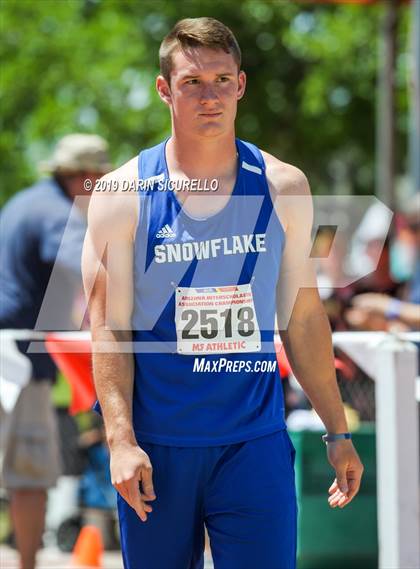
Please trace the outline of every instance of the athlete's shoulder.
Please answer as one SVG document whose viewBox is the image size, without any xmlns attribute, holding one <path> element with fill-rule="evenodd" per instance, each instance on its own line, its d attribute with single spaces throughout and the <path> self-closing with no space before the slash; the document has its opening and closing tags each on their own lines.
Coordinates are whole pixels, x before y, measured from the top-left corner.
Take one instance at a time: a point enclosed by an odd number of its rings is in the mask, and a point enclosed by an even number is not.
<svg viewBox="0 0 420 569">
<path fill-rule="evenodd" d="M 127 192 L 127 182 L 138 182 L 138 157 L 136 156 L 129 160 L 119 167 L 103 176 L 95 186 L 96 192 L 106 191 L 101 188 L 106 188 L 107 182 L 110 184 L 110 188 L 116 192 Z M 112 187 L 112 182 L 115 182 L 115 187 Z"/>
<path fill-rule="evenodd" d="M 274 208 L 285 231 L 293 226 L 298 227 L 301 223 L 309 224 L 308 220 L 311 216 L 312 204 L 311 193 L 309 183 L 307 178 L 303 171 L 293 165 L 280 160 L 267 152 L 261 150 L 262 155 L 265 163 L 267 181 Z M 304 198 L 296 199 L 296 196 L 307 196 Z M 308 212 L 308 215 L 304 215 L 304 212 Z"/>
<path fill-rule="evenodd" d="M 284 162 L 265 151 L 261 150 L 262 155 L 266 166 L 266 175 L 270 188 L 276 196 L 285 195 L 306 195 L 310 194 L 310 189 L 307 177 L 303 171 L 294 165 Z"/>
<path fill-rule="evenodd" d="M 138 178 L 137 157 L 134 157 L 119 167 L 105 175 L 97 181 L 93 190 L 89 205 L 88 220 L 90 229 L 94 231 L 106 232 L 111 239 L 113 235 L 124 236 L 133 236 L 138 218 Z"/>
</svg>

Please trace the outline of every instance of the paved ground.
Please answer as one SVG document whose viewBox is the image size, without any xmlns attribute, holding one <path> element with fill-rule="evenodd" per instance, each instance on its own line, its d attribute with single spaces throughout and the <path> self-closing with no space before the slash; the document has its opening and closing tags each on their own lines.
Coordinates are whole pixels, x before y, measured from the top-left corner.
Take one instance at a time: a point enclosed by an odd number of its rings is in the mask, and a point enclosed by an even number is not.
<svg viewBox="0 0 420 569">
<path fill-rule="evenodd" d="M 65 554 L 54 548 L 45 548 L 38 553 L 38 565 L 37 569 L 72 569 L 75 567 L 71 563 L 71 554 Z M 0 563 L 1 569 L 18 569 L 18 563 L 16 551 L 6 546 L 0 546 Z M 121 556 L 120 552 L 106 552 L 102 558 L 102 569 L 123 569 Z M 212 569 L 213 565 L 209 556 L 206 555 L 205 569 Z"/>
<path fill-rule="evenodd" d="M 54 548 L 48 548 L 40 551 L 38 555 L 38 569 L 69 569 L 74 567 L 71 563 L 71 554 L 65 554 Z M 18 568 L 18 558 L 15 550 L 1 545 L 0 550 L 0 561 L 2 569 L 14 569 Z M 102 565 L 104 569 L 122 569 L 123 566 L 120 552 L 106 552 L 103 557 L 103 563 Z"/>
</svg>

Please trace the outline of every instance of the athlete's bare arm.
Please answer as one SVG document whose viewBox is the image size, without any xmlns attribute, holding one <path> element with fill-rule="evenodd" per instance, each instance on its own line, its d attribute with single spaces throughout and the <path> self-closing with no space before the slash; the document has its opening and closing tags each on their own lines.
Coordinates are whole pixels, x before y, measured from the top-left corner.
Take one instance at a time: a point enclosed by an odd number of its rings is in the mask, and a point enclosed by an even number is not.
<svg viewBox="0 0 420 569">
<path fill-rule="evenodd" d="M 111 476 L 113 484 L 126 501 L 132 506 L 143 521 L 147 521 L 147 513 L 153 510 L 145 501 L 154 499 L 152 479 L 152 467 L 148 456 L 137 444 L 132 427 L 132 402 L 134 367 L 133 354 L 131 348 L 131 318 L 133 306 L 133 246 L 138 214 L 138 193 L 123 191 L 127 180 L 137 182 L 137 158 L 102 178 L 98 185 L 99 190 L 93 192 L 90 202 L 88 216 L 88 229 L 85 241 L 82 261 L 83 281 L 88 301 L 92 335 L 94 380 L 97 394 L 101 406 L 110 452 Z M 140 494 L 139 485 L 141 479 L 144 494 Z"/>
<path fill-rule="evenodd" d="M 313 206 L 308 180 L 302 171 L 269 155 L 264 153 L 267 170 L 267 177 L 276 212 L 285 230 L 286 239 L 282 265 L 277 288 L 277 317 L 280 334 L 290 364 L 295 375 L 330 434 L 347 432 L 348 428 L 336 377 L 330 324 L 318 292 L 313 262 L 309 257 L 312 246 L 311 232 L 313 220 Z M 328 458 L 336 473 L 336 479 L 330 488 L 330 505 L 343 507 L 352 500 L 359 490 L 363 467 L 350 439 L 328 444 Z"/>
</svg>

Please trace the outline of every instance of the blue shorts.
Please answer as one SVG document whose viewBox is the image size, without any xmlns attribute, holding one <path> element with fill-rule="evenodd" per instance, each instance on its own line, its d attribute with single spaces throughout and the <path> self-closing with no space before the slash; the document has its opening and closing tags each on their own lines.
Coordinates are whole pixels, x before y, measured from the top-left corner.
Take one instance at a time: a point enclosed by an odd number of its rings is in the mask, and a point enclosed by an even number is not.
<svg viewBox="0 0 420 569">
<path fill-rule="evenodd" d="M 152 462 L 154 487 L 157 498 L 151 503 L 153 510 L 143 523 L 132 508 L 118 495 L 118 504 L 124 569 L 202 569 L 204 562 L 204 524 L 207 528 L 215 569 L 294 569 L 296 565 L 297 510 L 294 477 L 294 449 L 286 429 L 272 434 L 236 444 L 211 447 L 179 447 L 140 443 Z"/>
</svg>

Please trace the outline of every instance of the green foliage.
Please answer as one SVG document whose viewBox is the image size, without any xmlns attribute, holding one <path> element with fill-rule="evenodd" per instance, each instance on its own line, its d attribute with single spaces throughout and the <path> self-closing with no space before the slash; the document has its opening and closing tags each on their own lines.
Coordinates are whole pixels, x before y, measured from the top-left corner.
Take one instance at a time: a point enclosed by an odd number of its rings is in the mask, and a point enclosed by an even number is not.
<svg viewBox="0 0 420 569">
<path fill-rule="evenodd" d="M 2 180 L 2 201 L 37 178 L 37 162 L 46 158 L 59 137 L 73 131 L 96 132 L 109 139 L 114 165 L 121 164 L 143 148 L 159 141 L 170 132 L 169 113 L 155 93 L 154 83 L 158 68 L 158 50 L 161 39 L 177 20 L 184 17 L 211 16 L 220 19 L 234 31 L 243 50 L 243 66 L 248 76 L 247 95 L 240 105 L 237 124 L 238 136 L 251 140 L 285 161 L 295 164 L 307 174 L 315 193 L 340 191 L 340 184 L 346 183 L 357 193 L 373 192 L 375 89 L 378 55 L 377 42 L 383 6 L 315 5 L 284 1 L 248 0 L 241 2 L 209 0 L 120 2 L 108 0 L 71 0 L 49 1 L 2 0 L 0 5 L 1 107 L 2 120 L 0 138 Z M 397 78 L 398 128 L 400 155 L 398 169 L 404 171 L 407 107 L 406 64 L 408 8 L 402 7 Z"/>
</svg>

